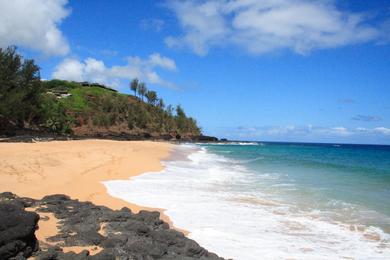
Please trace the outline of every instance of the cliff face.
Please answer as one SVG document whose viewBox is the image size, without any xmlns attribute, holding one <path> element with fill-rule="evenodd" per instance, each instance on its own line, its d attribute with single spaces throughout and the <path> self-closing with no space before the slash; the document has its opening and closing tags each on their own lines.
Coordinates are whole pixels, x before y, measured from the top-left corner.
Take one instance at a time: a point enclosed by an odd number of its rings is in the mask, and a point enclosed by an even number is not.
<svg viewBox="0 0 390 260">
<path fill-rule="evenodd" d="M 185 237 L 182 233 L 169 228 L 169 225 L 161 220 L 158 212 L 142 211 L 135 215 L 127 208 L 115 211 L 102 206 L 97 206 L 87 202 L 80 202 L 63 195 L 46 196 L 41 200 L 35 200 L 27 198 L 20 198 L 11 193 L 1 193 L 0 198 L 0 259 L 24 259 L 30 256 L 40 259 L 223 259 L 201 247 L 194 241 Z M 34 234 L 35 228 L 47 221 L 47 217 L 41 218 L 38 223 L 38 214 L 45 216 L 52 214 L 58 221 L 58 233 L 38 243 Z M 73 248 L 85 248 L 80 252 L 72 252 Z M 24 208 L 34 209 L 36 213 L 26 212 Z"/>
</svg>

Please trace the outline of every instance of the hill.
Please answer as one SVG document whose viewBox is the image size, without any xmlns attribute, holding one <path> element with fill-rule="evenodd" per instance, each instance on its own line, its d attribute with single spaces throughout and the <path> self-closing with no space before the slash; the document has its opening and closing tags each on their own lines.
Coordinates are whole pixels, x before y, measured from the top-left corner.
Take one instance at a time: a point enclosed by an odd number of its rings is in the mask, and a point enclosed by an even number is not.
<svg viewBox="0 0 390 260">
<path fill-rule="evenodd" d="M 178 105 L 175 109 L 171 106 L 165 107 L 163 101 L 157 102 L 151 99 L 145 102 L 140 97 L 119 93 L 105 86 L 97 84 L 81 83 L 55 80 L 41 82 L 44 90 L 42 106 L 43 112 L 46 116 L 46 120 L 45 127 L 54 131 L 66 133 L 70 131 L 74 134 L 80 136 L 115 134 L 119 134 L 137 137 L 149 137 L 175 136 L 186 137 L 200 135 L 200 130 L 193 118 L 186 116 L 183 109 Z"/>
<path fill-rule="evenodd" d="M 187 116 L 181 106 L 165 106 L 163 99 L 158 98 L 156 91 L 149 91 L 144 83 L 133 80 L 130 85 L 135 95 L 122 94 L 109 87 L 97 83 L 79 82 L 74 82 L 59 80 L 41 81 L 39 74 L 39 69 L 33 60 L 25 60 L 17 53 L 15 47 L 10 47 L 4 50 L 0 48 L 0 133 L 9 135 L 24 131 L 34 131 L 64 135 L 99 137 L 122 137 L 128 139 L 153 138 L 172 139 L 190 139 L 201 135 L 201 131 L 194 119 Z"/>
</svg>

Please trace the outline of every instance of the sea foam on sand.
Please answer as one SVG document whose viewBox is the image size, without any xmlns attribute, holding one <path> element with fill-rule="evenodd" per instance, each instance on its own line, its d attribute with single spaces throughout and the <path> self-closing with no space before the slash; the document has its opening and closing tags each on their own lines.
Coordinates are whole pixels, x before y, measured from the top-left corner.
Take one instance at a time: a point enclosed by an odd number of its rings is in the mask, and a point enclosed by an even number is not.
<svg viewBox="0 0 390 260">
<path fill-rule="evenodd" d="M 266 173 L 254 173 L 240 164 L 221 156 L 210 153 L 204 148 L 190 145 L 180 145 L 175 152 L 186 156 L 177 156 L 172 160 L 163 162 L 165 167 L 161 172 L 149 173 L 134 177 L 130 180 L 110 181 L 104 182 L 110 195 L 143 206 L 166 209 L 165 213 L 170 217 L 176 227 L 190 231 L 189 237 L 195 240 L 201 245 L 223 257 L 248 260 L 253 259 L 374 259 L 390 259 L 389 235 L 374 227 L 360 228 L 333 221 L 325 220 L 313 214 L 299 211 L 294 206 L 284 201 L 275 201 L 254 186 L 260 180 L 273 177 Z"/>
</svg>

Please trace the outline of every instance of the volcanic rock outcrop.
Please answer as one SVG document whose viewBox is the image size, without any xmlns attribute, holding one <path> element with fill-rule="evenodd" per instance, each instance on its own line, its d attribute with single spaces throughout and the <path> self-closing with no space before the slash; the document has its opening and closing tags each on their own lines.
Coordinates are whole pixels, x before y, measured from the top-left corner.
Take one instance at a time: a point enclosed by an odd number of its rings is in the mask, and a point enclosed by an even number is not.
<svg viewBox="0 0 390 260">
<path fill-rule="evenodd" d="M 103 206 L 97 206 L 89 202 L 81 202 L 77 200 L 73 200 L 64 195 L 57 195 L 47 196 L 40 200 L 35 200 L 27 198 L 21 198 L 11 193 L 0 193 L 0 259 L 24 259 L 32 255 L 36 259 L 147 259 L 223 259 L 201 247 L 194 241 L 185 237 L 182 233 L 170 228 L 168 224 L 161 220 L 159 212 L 141 211 L 135 215 L 130 209 L 113 210 Z M 58 221 L 58 231 L 56 235 L 48 238 L 38 246 L 34 233 L 37 224 L 46 220 L 42 219 L 38 222 L 39 216 L 33 212 L 26 212 L 24 208 L 34 209 L 38 214 L 53 214 Z M 78 253 L 63 249 L 73 247 L 97 249 L 93 255 L 91 251 L 86 249 Z"/>
</svg>

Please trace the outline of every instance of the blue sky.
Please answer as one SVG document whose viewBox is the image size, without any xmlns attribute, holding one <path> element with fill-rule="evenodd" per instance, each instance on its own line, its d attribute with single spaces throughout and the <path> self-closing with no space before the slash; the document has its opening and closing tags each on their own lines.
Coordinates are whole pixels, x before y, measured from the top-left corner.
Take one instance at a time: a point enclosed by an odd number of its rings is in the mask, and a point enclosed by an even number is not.
<svg viewBox="0 0 390 260">
<path fill-rule="evenodd" d="M 0 0 L 0 8 L 5 14 L 0 20 L 4 27 L 0 31 L 0 46 L 15 44 L 25 56 L 35 59 L 42 69 L 42 79 L 56 78 L 97 81 L 112 85 L 121 91 L 128 92 L 127 84 L 131 78 L 137 77 L 146 82 L 151 89 L 157 90 L 167 103 L 183 105 L 187 113 L 196 118 L 206 134 L 233 139 L 250 140 L 364 143 L 390 144 L 390 1 L 347 1 L 263 0 L 168 1 L 48 0 Z"/>
</svg>

